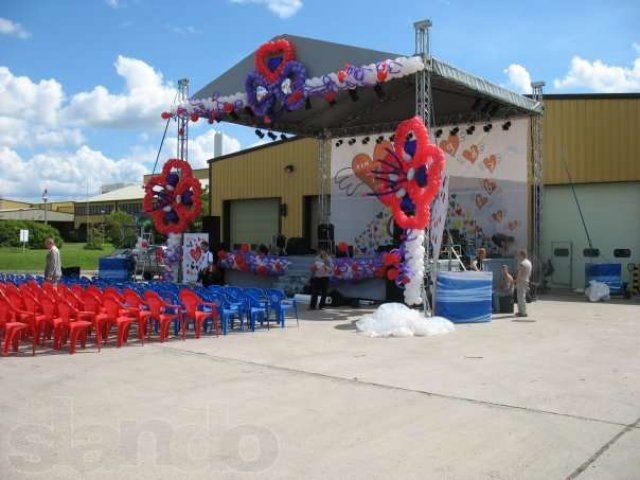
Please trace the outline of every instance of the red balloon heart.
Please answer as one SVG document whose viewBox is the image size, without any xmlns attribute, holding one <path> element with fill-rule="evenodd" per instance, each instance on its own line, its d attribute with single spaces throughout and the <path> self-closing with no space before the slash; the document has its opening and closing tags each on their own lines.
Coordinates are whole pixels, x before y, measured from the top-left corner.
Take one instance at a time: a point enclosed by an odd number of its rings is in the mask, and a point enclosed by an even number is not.
<svg viewBox="0 0 640 480">
<path fill-rule="evenodd" d="M 255 56 L 256 70 L 270 83 L 274 83 L 280 78 L 287 63 L 291 61 L 295 60 L 295 52 L 292 44 L 287 39 L 278 39 L 278 40 L 267 42 L 260 46 Z"/>
<path fill-rule="evenodd" d="M 198 262 L 201 256 L 202 252 L 200 248 L 201 247 L 196 246 L 190 250 L 190 254 L 193 259 L 197 262 Z"/>
</svg>

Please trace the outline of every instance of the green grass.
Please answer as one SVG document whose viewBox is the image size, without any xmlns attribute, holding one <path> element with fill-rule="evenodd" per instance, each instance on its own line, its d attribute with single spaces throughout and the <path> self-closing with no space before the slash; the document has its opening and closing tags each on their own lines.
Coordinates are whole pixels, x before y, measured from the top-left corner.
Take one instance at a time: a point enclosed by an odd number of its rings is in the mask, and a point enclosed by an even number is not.
<svg viewBox="0 0 640 480">
<path fill-rule="evenodd" d="M 29 272 L 42 273 L 44 269 L 47 250 L 44 249 L 34 250 L 25 249 L 24 254 L 21 248 L 0 247 L 0 271 L 11 272 Z M 105 256 L 111 253 L 114 249 L 112 245 L 107 245 L 101 250 L 84 250 L 84 243 L 66 243 L 60 249 L 63 267 L 80 266 L 82 270 L 97 270 L 99 257 Z"/>
</svg>

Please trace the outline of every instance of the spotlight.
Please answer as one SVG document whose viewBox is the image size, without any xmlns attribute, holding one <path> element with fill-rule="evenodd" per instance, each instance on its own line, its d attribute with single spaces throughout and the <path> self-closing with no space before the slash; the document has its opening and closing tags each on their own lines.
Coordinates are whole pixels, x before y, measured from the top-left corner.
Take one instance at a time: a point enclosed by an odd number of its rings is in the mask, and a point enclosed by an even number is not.
<svg viewBox="0 0 640 480">
<path fill-rule="evenodd" d="M 379 83 L 377 83 L 374 87 L 374 91 L 379 100 L 383 100 L 386 96 L 386 94 L 381 84 Z"/>
<path fill-rule="evenodd" d="M 357 92 L 356 89 L 350 89 L 349 88 L 348 93 L 351 98 L 351 100 L 355 102 L 359 100 L 359 97 Z"/>
<path fill-rule="evenodd" d="M 273 141 L 275 141 L 277 139 L 277 135 L 271 131 L 270 130 L 267 134 L 268 137 Z"/>
<path fill-rule="evenodd" d="M 310 98 L 307 98 L 305 102 L 305 108 L 306 110 L 310 110 L 312 107 L 311 101 Z"/>
<path fill-rule="evenodd" d="M 382 136 L 377 137 L 376 142 L 376 144 L 379 144 L 383 142 L 384 140 L 384 136 L 380 135 Z"/>
<path fill-rule="evenodd" d="M 466 129 L 466 133 L 469 135 L 472 135 L 474 132 L 476 127 L 474 126 L 476 125 L 471 125 Z"/>
<path fill-rule="evenodd" d="M 365 145 L 369 143 L 370 139 L 370 137 L 369 136 L 362 138 L 362 144 L 366 144 Z"/>
<path fill-rule="evenodd" d="M 340 139 L 336 142 L 335 146 L 338 147 L 339 147 L 343 144 L 343 140 L 341 139 Z"/>
<path fill-rule="evenodd" d="M 486 124 L 483 128 L 484 132 L 488 132 L 487 133 L 492 129 L 492 124 L 490 123 Z"/>
<path fill-rule="evenodd" d="M 265 135 L 261 130 L 257 129 L 256 128 L 255 133 L 260 139 L 263 139 Z"/>
<path fill-rule="evenodd" d="M 456 126 L 449 132 L 451 136 L 456 136 L 459 132 L 459 127 Z"/>
<path fill-rule="evenodd" d="M 395 140 L 395 134 L 393 135 L 391 135 L 389 139 L 389 141 L 393 143 Z"/>
<path fill-rule="evenodd" d="M 509 130 L 509 129 L 511 126 L 511 122 L 512 121 L 508 120 L 502 125 L 502 129 L 505 131 Z"/>
<path fill-rule="evenodd" d="M 281 133 L 280 138 L 283 141 L 285 141 L 289 138 L 283 133 Z"/>
<path fill-rule="evenodd" d="M 356 143 L 356 139 L 355 138 L 351 138 L 348 142 L 349 145 L 354 145 Z"/>
<path fill-rule="evenodd" d="M 442 129 L 437 129 L 435 133 L 436 138 L 438 138 L 442 135 L 443 131 Z"/>
</svg>

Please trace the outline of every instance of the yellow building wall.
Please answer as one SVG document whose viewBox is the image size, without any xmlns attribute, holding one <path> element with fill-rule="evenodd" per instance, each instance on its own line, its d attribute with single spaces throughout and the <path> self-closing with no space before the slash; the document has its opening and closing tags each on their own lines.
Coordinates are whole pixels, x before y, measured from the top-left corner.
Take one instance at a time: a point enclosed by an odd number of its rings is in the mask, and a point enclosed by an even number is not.
<svg viewBox="0 0 640 480">
<path fill-rule="evenodd" d="M 282 234 L 288 237 L 303 236 L 303 210 L 304 196 L 318 195 L 319 190 L 318 171 L 318 156 L 319 150 L 318 141 L 314 139 L 296 139 L 286 141 L 267 148 L 261 148 L 224 157 L 211 163 L 211 215 L 223 217 L 223 201 L 240 199 L 281 198 L 281 203 L 287 204 L 287 217 L 281 217 Z M 291 173 L 285 172 L 286 165 L 292 165 L 295 170 Z"/>
<path fill-rule="evenodd" d="M 32 205 L 30 203 L 6 199 L 0 199 L 0 210 L 6 210 L 15 209 L 28 208 Z"/>
<path fill-rule="evenodd" d="M 596 97 L 584 96 L 580 98 L 569 96 L 555 98 L 551 96 L 544 99 L 545 107 L 543 126 L 544 180 L 546 184 L 567 184 L 568 180 L 563 160 L 565 159 L 574 183 L 640 181 L 640 96 L 632 95 L 609 96 L 603 95 Z"/>
</svg>

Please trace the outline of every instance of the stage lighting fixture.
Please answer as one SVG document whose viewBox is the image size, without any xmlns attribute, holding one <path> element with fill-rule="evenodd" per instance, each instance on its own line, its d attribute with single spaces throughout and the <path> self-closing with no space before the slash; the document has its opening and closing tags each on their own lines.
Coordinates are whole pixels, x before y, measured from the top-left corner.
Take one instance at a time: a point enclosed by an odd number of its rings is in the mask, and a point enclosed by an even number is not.
<svg viewBox="0 0 640 480">
<path fill-rule="evenodd" d="M 307 98 L 305 102 L 305 108 L 306 110 L 310 110 L 312 107 L 311 101 L 310 98 Z"/>
<path fill-rule="evenodd" d="M 377 83 L 374 87 L 374 91 L 377 96 L 379 100 L 383 100 L 386 96 L 386 94 L 381 84 L 379 83 Z"/>
<path fill-rule="evenodd" d="M 435 133 L 436 138 L 439 138 L 442 134 L 443 133 L 442 129 L 437 129 Z"/>
<path fill-rule="evenodd" d="M 355 102 L 359 100 L 359 97 L 357 92 L 356 89 L 350 89 L 349 88 L 348 93 L 352 100 L 353 101 Z"/>
<path fill-rule="evenodd" d="M 466 133 L 469 135 L 473 134 L 475 130 L 475 125 L 471 125 L 466 129 Z"/>
<path fill-rule="evenodd" d="M 343 144 L 343 140 L 341 139 L 340 139 L 336 142 L 335 146 L 338 147 L 339 147 Z"/>
<path fill-rule="evenodd" d="M 362 144 L 366 144 L 365 145 L 369 143 L 370 139 L 370 137 L 369 136 L 362 138 Z"/>
<path fill-rule="evenodd" d="M 270 131 L 267 134 L 268 137 L 273 141 L 275 141 L 277 139 L 277 135 L 274 132 Z"/>
<path fill-rule="evenodd" d="M 288 138 L 283 132 L 280 136 L 280 138 L 282 141 L 286 141 Z"/>
<path fill-rule="evenodd" d="M 450 129 L 450 135 L 452 136 L 456 136 L 459 132 L 459 127 L 455 126 L 451 131 Z"/>
<path fill-rule="evenodd" d="M 356 139 L 355 138 L 351 138 L 348 142 L 349 145 L 354 145 L 356 143 Z"/>
<path fill-rule="evenodd" d="M 389 141 L 393 143 L 395 140 L 395 134 L 393 135 L 391 135 L 389 139 Z"/>
<path fill-rule="evenodd" d="M 492 129 L 492 124 L 490 123 L 486 124 L 483 128 L 484 132 L 488 132 L 487 133 Z"/>
<path fill-rule="evenodd" d="M 260 139 L 263 139 L 265 135 L 261 130 L 257 129 L 256 128 L 255 133 Z"/>
<path fill-rule="evenodd" d="M 510 120 L 508 120 L 502 125 L 502 129 L 506 131 L 511 127 L 511 123 Z"/>
<path fill-rule="evenodd" d="M 384 140 L 384 136 L 380 135 L 382 136 L 377 137 L 376 142 L 378 144 L 382 143 Z"/>
</svg>

